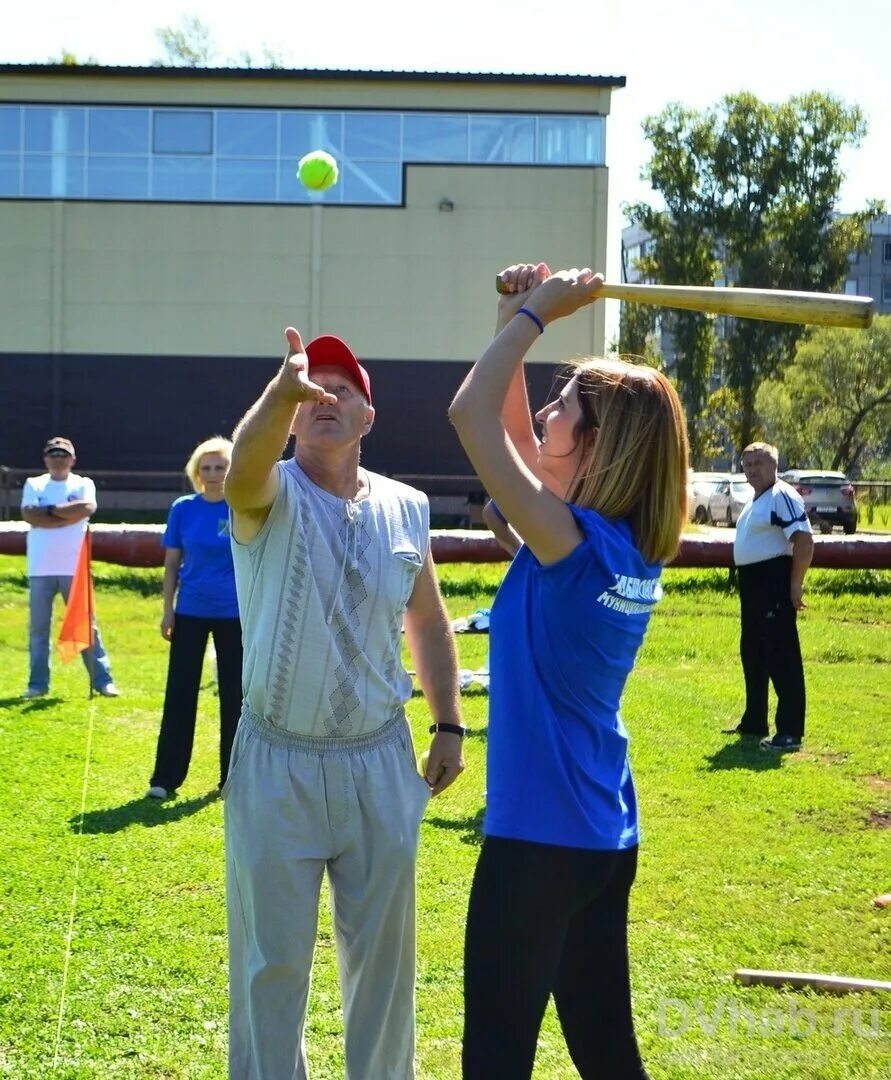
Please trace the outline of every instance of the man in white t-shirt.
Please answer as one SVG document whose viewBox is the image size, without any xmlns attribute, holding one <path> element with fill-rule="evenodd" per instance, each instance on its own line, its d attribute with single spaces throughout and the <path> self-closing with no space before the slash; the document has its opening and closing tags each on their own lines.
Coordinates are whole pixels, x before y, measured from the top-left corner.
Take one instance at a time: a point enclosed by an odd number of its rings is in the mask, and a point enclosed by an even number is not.
<svg viewBox="0 0 891 1080">
<path fill-rule="evenodd" d="M 287 328 L 288 352 L 280 371 L 237 427 L 225 490 L 232 516 L 233 553 L 244 644 L 244 704 L 224 788 L 230 973 L 229 1073 L 233 1080 L 304 1080 L 307 1074 L 303 1035 L 323 875 L 330 883 L 343 1004 L 346 1075 L 357 1080 L 410 1080 L 414 1077 L 415 873 L 420 822 L 430 798 L 452 783 L 464 767 L 456 650 L 430 553 L 428 500 L 423 493 L 360 466 L 360 448 L 374 421 L 370 376 L 343 340 L 326 334 L 304 345 L 295 329 Z M 404 707 L 413 687 L 402 663 L 402 628 L 434 720 L 424 776 L 419 775 Z M 287 463 L 279 460 L 290 433 L 295 436 L 295 457 Z"/>
<path fill-rule="evenodd" d="M 800 749 L 805 726 L 805 683 L 796 619 L 798 610 L 803 609 L 803 582 L 813 554 L 813 533 L 801 497 L 795 489 L 777 478 L 778 450 L 767 443 L 752 443 L 743 450 L 742 466 L 755 495 L 739 515 L 734 544 L 734 561 L 738 568 L 741 606 L 741 657 L 745 680 L 746 708 L 740 723 L 733 731 L 741 735 L 761 736 L 761 748 L 779 752 Z M 777 699 L 775 736 L 768 738 L 768 683 L 773 684 Z"/>
<path fill-rule="evenodd" d="M 72 473 L 75 462 L 74 445 L 66 438 L 57 436 L 48 440 L 43 450 L 46 473 L 26 479 L 22 494 L 22 517 L 30 526 L 27 543 L 30 619 L 30 677 L 24 698 L 42 697 L 48 693 L 50 673 L 50 635 L 53 601 L 58 592 L 67 602 L 75 569 L 89 518 L 96 510 L 95 487 L 92 480 Z M 117 697 L 119 693 L 113 682 L 108 659 L 97 628 L 94 624 L 93 647 L 82 651 L 81 655 L 96 691 L 105 697 Z"/>
</svg>

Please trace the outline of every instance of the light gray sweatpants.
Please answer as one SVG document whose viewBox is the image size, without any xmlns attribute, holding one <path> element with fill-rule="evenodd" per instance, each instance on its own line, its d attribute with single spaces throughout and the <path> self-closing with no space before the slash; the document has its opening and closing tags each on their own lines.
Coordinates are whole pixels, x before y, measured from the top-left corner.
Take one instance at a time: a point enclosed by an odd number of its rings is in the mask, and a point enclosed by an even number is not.
<svg viewBox="0 0 891 1080">
<path fill-rule="evenodd" d="M 269 724 L 245 709 L 235 738 L 228 778 L 224 786 L 230 982 L 229 1073 L 231 1080 L 305 1080 L 308 1075 L 303 1037 L 323 872 L 327 868 L 331 890 L 345 1029 L 346 1075 L 349 1080 L 410 1080 L 414 1077 L 415 1009 L 415 872 L 419 827 L 430 795 L 425 780 L 417 773 L 409 728 L 401 710 L 373 734 L 349 738 L 302 737 Z"/>
</svg>

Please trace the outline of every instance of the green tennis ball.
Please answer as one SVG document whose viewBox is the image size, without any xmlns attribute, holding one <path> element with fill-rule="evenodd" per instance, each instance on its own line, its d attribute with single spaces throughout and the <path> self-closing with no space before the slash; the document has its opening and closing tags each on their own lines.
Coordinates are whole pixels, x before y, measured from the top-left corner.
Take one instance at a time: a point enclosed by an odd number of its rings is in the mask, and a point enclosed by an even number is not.
<svg viewBox="0 0 891 1080">
<path fill-rule="evenodd" d="M 418 770 L 421 776 L 425 778 L 429 760 L 429 750 L 425 750 L 420 756 L 418 763 Z"/>
<path fill-rule="evenodd" d="M 328 189 L 336 183 L 339 175 L 338 166 L 334 157 L 324 151 L 318 150 L 309 153 L 302 157 L 298 163 L 297 175 L 302 184 L 310 191 L 323 191 Z"/>
</svg>

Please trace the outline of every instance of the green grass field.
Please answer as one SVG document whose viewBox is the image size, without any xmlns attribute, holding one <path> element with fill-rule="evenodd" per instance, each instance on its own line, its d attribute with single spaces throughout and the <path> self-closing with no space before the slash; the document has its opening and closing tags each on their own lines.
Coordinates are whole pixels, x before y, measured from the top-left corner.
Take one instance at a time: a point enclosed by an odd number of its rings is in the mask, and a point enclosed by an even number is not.
<svg viewBox="0 0 891 1080">
<path fill-rule="evenodd" d="M 809 725 L 804 751 L 781 759 L 720 733 L 741 714 L 737 603 L 724 572 L 667 571 L 665 595 L 624 698 L 644 829 L 639 879 L 632 896 L 632 963 L 638 1033 L 653 1080 L 886 1080 L 891 1074 L 891 994 L 832 995 L 735 986 L 731 973 L 740 967 L 810 971 L 891 980 L 891 909 L 874 909 L 871 898 L 891 887 L 891 574 L 813 572 L 801 629 L 809 694 Z M 193 769 L 177 800 L 162 804 L 142 800 L 153 758 L 166 668 L 166 645 L 159 634 L 160 573 L 96 565 L 98 613 L 122 699 L 88 701 L 83 667 L 55 665 L 52 696 L 29 703 L 18 699 L 27 678 L 25 560 L 0 557 L 0 732 L 4 763 L 0 796 L 0 1075 L 17 1078 L 217 1078 L 225 1076 L 227 1006 L 221 803 L 213 797 L 217 702 L 209 685 L 203 694 Z M 483 805 L 487 698 L 472 691 L 464 696 L 467 768 L 459 783 L 431 804 L 424 822 L 419 873 L 418 1072 L 426 1080 L 453 1080 L 459 1076 L 463 924 Z M 342 1078 L 341 1021 L 330 921 L 325 914 L 320 931 L 307 1035 L 313 1078 Z M 503 567 L 443 567 L 443 587 L 454 618 L 489 604 Z M 536 1078 L 574 1077 L 553 1012 L 549 1012 L 540 1039 Z M 462 667 L 478 668 L 487 658 L 485 636 L 459 637 Z M 422 698 L 415 696 L 409 710 L 417 740 L 430 720 Z"/>
</svg>

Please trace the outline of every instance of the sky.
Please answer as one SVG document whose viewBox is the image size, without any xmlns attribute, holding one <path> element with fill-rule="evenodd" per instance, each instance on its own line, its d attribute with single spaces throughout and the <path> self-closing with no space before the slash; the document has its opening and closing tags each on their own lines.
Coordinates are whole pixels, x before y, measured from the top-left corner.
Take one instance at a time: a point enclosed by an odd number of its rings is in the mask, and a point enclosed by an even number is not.
<svg viewBox="0 0 891 1080">
<path fill-rule="evenodd" d="M 109 0 L 55 0 L 0 0 L 0 63 L 30 63 L 57 59 L 64 49 L 107 65 L 144 65 L 161 56 L 155 29 L 179 24 L 185 15 L 197 16 L 210 29 L 222 63 L 246 50 L 259 58 L 265 46 L 280 55 L 287 66 L 312 68 L 542 73 L 626 76 L 626 88 L 614 92 L 607 128 L 607 161 L 610 171 L 607 279 L 619 279 L 622 204 L 654 197 L 639 175 L 649 156 L 640 123 L 675 100 L 697 109 L 717 103 L 723 95 L 747 89 L 766 101 L 778 102 L 811 89 L 830 92 L 863 110 L 871 129 L 859 149 L 845 152 L 841 163 L 847 177 L 838 209 L 860 210 L 870 198 L 883 198 L 891 211 L 891 91 L 887 53 L 891 38 L 891 0 L 863 0 L 850 6 L 824 0 L 747 0 L 746 4 L 704 0 L 447 0 L 378 0 L 377 4 L 344 0 L 287 5 L 278 0 L 251 0 L 246 5 L 223 0 L 154 0 L 148 5 Z M 618 304 L 607 315 L 607 339 L 617 318 Z"/>
</svg>

